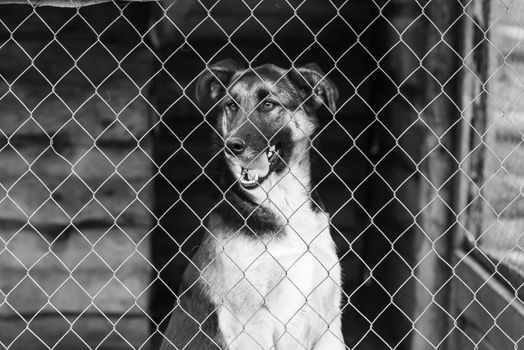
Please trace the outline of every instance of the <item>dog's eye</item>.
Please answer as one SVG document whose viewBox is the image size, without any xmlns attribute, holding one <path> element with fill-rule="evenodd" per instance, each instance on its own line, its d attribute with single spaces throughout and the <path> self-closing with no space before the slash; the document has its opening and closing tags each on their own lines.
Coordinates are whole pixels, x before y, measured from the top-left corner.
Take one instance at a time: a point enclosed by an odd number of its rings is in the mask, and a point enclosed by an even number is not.
<svg viewBox="0 0 524 350">
<path fill-rule="evenodd" d="M 238 105 L 235 102 L 231 101 L 226 104 L 226 108 L 231 111 L 236 111 L 238 109 Z"/>
<path fill-rule="evenodd" d="M 267 111 L 271 110 L 275 108 L 277 104 L 275 102 L 269 101 L 265 101 L 264 103 L 263 101 L 262 108 L 263 110 Z"/>
</svg>

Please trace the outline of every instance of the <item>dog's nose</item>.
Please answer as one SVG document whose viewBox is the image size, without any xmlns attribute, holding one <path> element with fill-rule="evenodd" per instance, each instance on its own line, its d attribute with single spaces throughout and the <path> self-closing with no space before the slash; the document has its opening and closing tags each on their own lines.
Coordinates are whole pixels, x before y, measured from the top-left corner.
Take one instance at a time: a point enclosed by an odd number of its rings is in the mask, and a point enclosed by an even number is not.
<svg viewBox="0 0 524 350">
<path fill-rule="evenodd" d="M 231 154 L 235 155 L 239 155 L 240 154 L 245 150 L 245 143 L 242 139 L 235 137 L 231 138 L 229 138 L 226 142 L 226 151 Z"/>
</svg>

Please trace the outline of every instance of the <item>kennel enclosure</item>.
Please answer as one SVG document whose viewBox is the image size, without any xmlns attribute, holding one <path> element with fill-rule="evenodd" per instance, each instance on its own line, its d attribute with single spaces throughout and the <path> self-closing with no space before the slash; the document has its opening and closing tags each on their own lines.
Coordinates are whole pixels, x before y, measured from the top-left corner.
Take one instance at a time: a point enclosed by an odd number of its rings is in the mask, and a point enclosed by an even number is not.
<svg viewBox="0 0 524 350">
<path fill-rule="evenodd" d="M 344 332 L 348 348 L 421 349 L 511 349 L 521 344 L 522 330 L 520 217 L 522 189 L 519 180 L 522 133 L 518 101 L 522 87 L 521 6 L 516 1 L 494 0 L 452 1 L 441 0 L 343 1 L 249 0 L 133 2 L 55 0 L 51 1 L 0 1 L 0 347 L 8 349 L 73 348 L 155 348 L 177 297 L 179 280 L 199 241 L 201 223 L 214 203 L 209 194 L 218 191 L 205 172 L 211 157 L 205 142 L 212 129 L 194 102 L 194 84 L 199 75 L 214 61 L 230 57 L 254 66 L 268 62 L 287 67 L 316 61 L 337 85 L 341 95 L 335 115 L 327 114 L 314 142 L 316 187 L 332 216 L 332 230 L 344 271 Z"/>
</svg>

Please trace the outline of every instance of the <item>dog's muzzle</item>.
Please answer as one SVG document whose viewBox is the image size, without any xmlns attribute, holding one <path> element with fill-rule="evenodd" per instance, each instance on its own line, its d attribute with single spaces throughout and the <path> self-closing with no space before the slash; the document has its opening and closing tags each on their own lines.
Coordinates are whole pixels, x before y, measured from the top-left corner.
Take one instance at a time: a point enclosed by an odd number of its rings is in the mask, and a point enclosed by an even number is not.
<svg viewBox="0 0 524 350">
<path fill-rule="evenodd" d="M 240 165 L 240 173 L 238 179 L 239 183 L 243 188 L 250 189 L 257 187 L 271 174 L 273 165 L 278 157 L 279 151 L 273 144 L 264 152 L 249 162 L 242 162 Z"/>
</svg>

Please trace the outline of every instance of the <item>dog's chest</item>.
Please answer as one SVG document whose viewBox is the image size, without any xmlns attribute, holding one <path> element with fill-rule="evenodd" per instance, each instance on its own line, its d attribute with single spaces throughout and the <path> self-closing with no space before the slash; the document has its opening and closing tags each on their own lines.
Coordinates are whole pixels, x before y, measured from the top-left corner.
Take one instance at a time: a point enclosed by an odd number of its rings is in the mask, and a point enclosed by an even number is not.
<svg viewBox="0 0 524 350">
<path fill-rule="evenodd" d="M 237 235 L 222 246 L 217 247 L 219 254 L 217 258 L 205 271 L 204 277 L 211 287 L 212 297 L 220 307 L 219 316 L 227 327 L 225 336 L 234 339 L 238 336 L 237 330 L 247 328 L 257 333 L 257 328 L 267 328 L 274 324 L 274 333 L 280 333 L 278 329 L 282 324 L 289 328 L 297 324 L 296 335 L 301 338 L 307 336 L 307 328 L 313 327 L 324 318 L 334 317 L 338 310 L 340 279 L 340 271 L 334 245 L 329 232 L 327 218 L 312 213 L 297 220 L 291 220 L 285 231 L 275 237 L 264 242 L 256 238 Z"/>
</svg>

